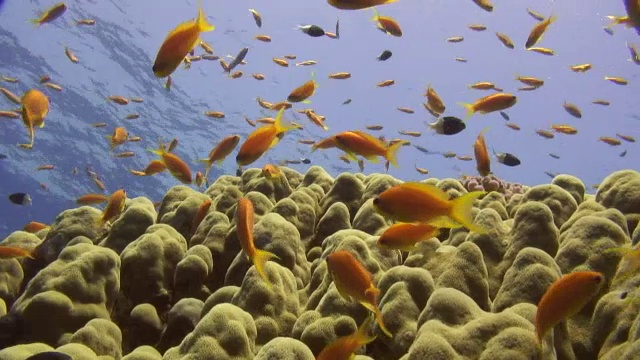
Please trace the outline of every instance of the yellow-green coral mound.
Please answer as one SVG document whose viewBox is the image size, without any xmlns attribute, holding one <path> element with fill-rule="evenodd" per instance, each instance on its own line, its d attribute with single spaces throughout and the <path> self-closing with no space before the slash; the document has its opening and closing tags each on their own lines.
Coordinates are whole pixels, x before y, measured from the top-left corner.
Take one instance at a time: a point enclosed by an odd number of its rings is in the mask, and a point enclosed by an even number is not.
<svg viewBox="0 0 640 360">
<path fill-rule="evenodd" d="M 22 360 L 39 353 L 56 352 L 77 359 L 171 360 L 176 359 L 314 359 L 329 344 L 356 331 L 371 312 L 353 299 L 342 296 L 325 261 L 334 251 L 347 250 L 371 274 L 381 318 L 394 337 L 386 337 L 375 324 L 370 332 L 378 338 L 356 351 L 359 359 L 529 359 L 552 355 L 560 359 L 635 359 L 640 348 L 640 261 L 627 254 L 640 243 L 640 173 L 630 170 L 613 173 L 602 183 L 596 196 L 586 195 L 583 182 L 569 175 L 559 175 L 550 183 L 491 191 L 475 203 L 473 221 L 489 230 L 485 234 L 471 233 L 464 228 L 445 229 L 436 237 L 419 242 L 411 252 L 379 248 L 377 239 L 393 222 L 376 212 L 372 200 L 384 190 L 403 182 L 386 174 L 341 174 L 335 178 L 315 165 L 304 174 L 282 167 L 282 179 L 266 179 L 259 169 L 248 169 L 239 176 L 221 176 L 203 194 L 183 185 L 169 189 L 157 210 L 146 197 L 128 199 L 123 213 L 101 232 L 93 226 L 101 211 L 86 206 L 61 212 L 49 229 L 33 234 L 17 231 L 5 238 L 1 245 L 35 247 L 34 259 L 0 259 L 0 359 Z M 533 326 L 538 304 L 548 286 L 565 274 L 583 270 L 602 272 L 605 286 L 576 314 L 554 327 L 540 354 Z M 262 278 L 241 248 L 236 204 L 242 196 L 250 200 L 256 212 L 252 236 L 256 248 L 277 255 L 264 267 L 271 286 Z M 451 199 L 466 194 L 474 182 L 432 178 L 423 181 L 443 189 Z M 208 199 L 212 204 L 200 222 L 193 222 L 201 204 Z"/>
</svg>

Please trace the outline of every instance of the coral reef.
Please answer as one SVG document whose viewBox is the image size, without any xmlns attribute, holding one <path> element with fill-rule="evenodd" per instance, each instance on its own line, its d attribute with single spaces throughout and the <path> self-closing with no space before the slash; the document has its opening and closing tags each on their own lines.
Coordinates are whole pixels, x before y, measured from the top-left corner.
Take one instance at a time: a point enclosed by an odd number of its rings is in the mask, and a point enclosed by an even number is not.
<svg viewBox="0 0 640 360">
<path fill-rule="evenodd" d="M 356 351 L 356 359 L 529 359 L 552 355 L 560 359 L 634 359 L 640 349 L 640 255 L 640 200 L 640 173 L 630 170 L 615 172 L 603 181 L 594 197 L 587 194 L 584 184 L 574 176 L 558 175 L 548 184 L 529 186 L 505 182 L 493 176 L 467 178 L 463 180 L 430 178 L 422 182 L 440 187 L 452 200 L 470 191 L 488 191 L 473 207 L 474 222 L 487 229 L 486 233 L 469 232 L 466 228 L 443 229 L 438 236 L 419 242 L 410 253 L 380 248 L 376 240 L 393 223 L 374 209 L 373 198 L 402 181 L 385 174 L 340 174 L 335 179 L 319 166 L 311 166 L 305 174 L 282 166 L 282 180 L 265 179 L 260 169 L 248 169 L 238 176 L 221 176 L 202 193 L 181 185 L 168 190 L 157 211 L 150 200 L 140 197 L 127 200 L 124 212 L 103 230 L 94 228 L 101 211 L 87 206 L 61 212 L 49 228 L 34 234 L 17 230 L 2 241 L 1 245 L 34 248 L 33 258 L 1 258 L 0 267 L 0 359 L 19 360 L 50 351 L 60 358 L 87 359 L 168 360 L 188 358 L 217 359 L 313 359 L 329 344 L 356 331 L 372 311 L 340 293 L 325 260 L 337 250 L 349 251 L 372 277 L 382 321 L 394 336 L 386 337 L 377 324 L 369 332 L 377 338 Z M 552 283 L 573 271 L 595 271 L 604 275 L 604 284 L 583 309 L 557 325 L 540 346 L 533 331 L 538 302 Z M 265 267 L 271 285 L 265 282 L 240 247 L 237 234 L 236 204 L 242 196 L 250 200 L 255 210 L 254 247 L 277 254 Z M 211 200 L 211 206 L 200 223 L 193 222 L 201 202 Z"/>
</svg>

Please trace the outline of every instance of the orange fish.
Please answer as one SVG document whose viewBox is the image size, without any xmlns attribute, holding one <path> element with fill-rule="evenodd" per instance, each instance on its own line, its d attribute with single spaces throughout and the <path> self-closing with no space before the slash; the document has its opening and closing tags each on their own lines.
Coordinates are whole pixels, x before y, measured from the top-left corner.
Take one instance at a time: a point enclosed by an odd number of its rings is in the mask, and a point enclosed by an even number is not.
<svg viewBox="0 0 640 360">
<path fill-rule="evenodd" d="M 412 223 L 417 222 L 427 223 L 441 228 L 457 228 L 462 226 L 479 233 L 485 233 L 486 229 L 473 223 L 472 210 L 475 200 L 487 193 L 480 191 L 470 192 L 450 201 L 444 191 L 435 186 L 417 182 L 407 182 L 389 188 L 374 198 L 373 204 L 375 209 L 384 216 L 397 221 Z"/>
<path fill-rule="evenodd" d="M 286 132 L 297 128 L 292 125 L 284 125 L 282 120 L 284 111 L 282 108 L 278 113 L 274 124 L 269 124 L 259 127 L 250 134 L 240 148 L 236 158 L 236 163 L 240 166 L 248 165 L 254 162 L 258 159 L 268 150 L 276 145 Z"/>
<path fill-rule="evenodd" d="M 23 229 L 23 231 L 31 233 L 35 233 L 41 230 L 48 228 L 49 226 L 43 223 L 34 221 L 30 221 Z"/>
<path fill-rule="evenodd" d="M 390 35 L 397 37 L 402 37 L 402 31 L 399 25 L 396 20 L 388 16 L 381 16 L 375 8 L 373 8 L 374 15 L 371 20 L 377 23 L 377 28 L 383 32 Z"/>
<path fill-rule="evenodd" d="M 591 299 L 600 289 L 604 281 L 604 275 L 598 272 L 586 271 L 576 271 L 563 276 L 550 285 L 539 302 L 535 318 L 535 331 L 538 342 L 541 344 L 547 332 L 560 322 L 578 313 Z"/>
<path fill-rule="evenodd" d="M 617 146 L 621 145 L 621 141 L 615 138 L 610 137 L 606 136 L 602 136 L 604 137 L 600 137 L 599 140 L 605 143 L 613 146 Z"/>
<path fill-rule="evenodd" d="M 549 18 L 539 22 L 533 27 L 529 35 L 525 44 L 525 48 L 530 48 L 534 46 L 541 38 L 547 29 L 549 25 L 555 21 L 555 16 L 549 16 Z"/>
<path fill-rule="evenodd" d="M 492 0 L 473 0 L 474 3 L 484 10 L 488 12 L 492 12 L 493 10 L 493 5 L 491 1 Z"/>
<path fill-rule="evenodd" d="M 28 144 L 19 144 L 21 147 L 29 149 L 33 148 L 34 138 L 34 127 L 44 127 L 44 120 L 49 111 L 49 101 L 46 95 L 36 89 L 31 89 L 25 92 L 21 100 L 21 113 L 23 122 L 29 131 L 30 141 Z"/>
<path fill-rule="evenodd" d="M 191 228 L 190 227 L 192 237 L 195 233 L 198 227 L 208 213 L 212 203 L 210 199 L 207 199 L 202 202 L 197 211 L 192 221 Z"/>
<path fill-rule="evenodd" d="M 336 140 L 335 135 L 334 135 L 318 141 L 312 146 L 312 152 L 318 149 L 326 149 L 333 148 L 337 147 L 337 143 Z"/>
<path fill-rule="evenodd" d="M 472 104 L 464 103 L 457 103 L 467 109 L 466 119 L 470 118 L 474 113 L 478 112 L 481 114 L 486 114 L 491 112 L 504 110 L 511 107 L 517 103 L 517 97 L 508 93 L 498 93 L 489 95 L 479 99 Z"/>
<path fill-rule="evenodd" d="M 564 134 L 571 135 L 577 134 L 578 130 L 574 127 L 570 125 L 562 124 L 553 124 L 552 123 L 551 128 L 558 133 L 560 133 Z"/>
<path fill-rule="evenodd" d="M 107 196 L 103 194 L 91 193 L 80 196 L 76 200 L 76 204 L 81 205 L 92 205 L 99 204 L 105 202 L 109 200 Z"/>
<path fill-rule="evenodd" d="M 582 116 L 582 114 L 580 110 L 575 104 L 569 103 L 565 101 L 563 104 L 564 109 L 571 115 L 577 118 L 581 118 Z"/>
<path fill-rule="evenodd" d="M 107 205 L 103 211 L 102 216 L 97 219 L 97 224 L 101 227 L 106 223 L 117 217 L 124 211 L 126 199 L 127 197 L 125 189 L 119 189 L 110 195 L 108 201 Z"/>
<path fill-rule="evenodd" d="M 236 228 L 237 236 L 243 251 L 247 257 L 253 264 L 258 273 L 270 287 L 271 285 L 265 270 L 266 264 L 270 259 L 276 259 L 281 260 L 278 256 L 270 252 L 264 250 L 260 250 L 255 247 L 253 235 L 254 225 L 254 209 L 253 205 L 249 199 L 244 197 L 237 202 L 236 217 Z"/>
<path fill-rule="evenodd" d="M 157 174 L 166 170 L 167 168 L 165 164 L 165 163 L 160 160 L 151 160 L 145 169 L 143 173 L 147 176 L 151 176 Z"/>
<path fill-rule="evenodd" d="M 488 129 L 487 127 L 481 131 L 476 140 L 474 144 L 474 151 L 476 162 L 476 167 L 478 171 L 481 176 L 486 176 L 491 174 L 490 165 L 490 158 L 485 141 L 484 134 Z"/>
<path fill-rule="evenodd" d="M 166 151 L 163 144 L 161 144 L 158 150 L 150 149 L 148 150 L 155 154 L 160 156 L 160 160 L 166 167 L 173 176 L 181 182 L 185 184 L 191 184 L 192 180 L 192 176 L 191 171 L 188 165 L 180 158 L 176 155 L 172 153 Z"/>
<path fill-rule="evenodd" d="M 32 254 L 32 251 L 27 250 L 19 247 L 9 246 L 0 246 L 0 259 L 4 259 L 21 258 L 27 257 L 31 259 L 35 259 Z"/>
<path fill-rule="evenodd" d="M 287 98 L 287 101 L 292 102 L 302 102 L 306 100 L 314 94 L 317 87 L 318 89 L 318 85 L 314 78 L 316 78 L 312 72 L 312 79 L 303 84 L 292 91 Z"/>
<path fill-rule="evenodd" d="M 392 337 L 391 333 L 386 327 L 383 322 L 381 314 L 377 304 L 380 291 L 374 285 L 372 281 L 371 275 L 367 270 L 350 252 L 344 250 L 340 250 L 332 253 L 326 258 L 327 266 L 336 287 L 341 296 L 346 300 L 354 300 L 358 302 L 373 313 L 380 328 L 388 337 Z"/>
<path fill-rule="evenodd" d="M 316 360 L 348 360 L 354 357 L 353 353 L 363 346 L 375 340 L 377 336 L 368 336 L 369 328 L 372 326 L 374 317 L 368 316 L 355 333 L 341 337 L 326 346 L 323 349 L 316 358 Z"/>
<path fill-rule="evenodd" d="M 505 34 L 498 32 L 496 32 L 496 35 L 501 42 L 504 46 L 510 49 L 514 49 L 516 47 L 515 46 L 512 40 Z"/>
<path fill-rule="evenodd" d="M 437 236 L 440 232 L 439 228 L 426 223 L 395 223 L 384 231 L 377 241 L 378 246 L 385 249 L 395 249 L 405 251 L 409 251 L 413 250 L 416 244 L 420 242 Z"/>
<path fill-rule="evenodd" d="M 117 146 L 118 146 L 125 143 L 128 139 L 128 133 L 124 127 L 118 127 L 114 129 L 114 132 L 112 136 L 106 136 L 110 141 L 110 146 L 112 150 Z"/>
<path fill-rule="evenodd" d="M 200 43 L 199 37 L 201 32 L 213 31 L 215 27 L 208 23 L 201 5 L 201 0 L 199 0 L 199 8 L 197 18 L 183 22 L 169 33 L 163 42 L 157 54 L 153 65 L 152 70 L 156 77 L 163 78 L 171 75 L 184 60 L 189 53 Z"/>
<path fill-rule="evenodd" d="M 427 98 L 427 104 L 430 106 L 426 109 L 434 112 L 438 114 L 436 117 L 443 113 L 445 111 L 446 107 L 444 103 L 440 97 L 434 89 L 429 84 L 424 96 L 428 97 Z"/>
<path fill-rule="evenodd" d="M 354 160 L 357 160 L 356 154 L 362 156 L 374 163 L 378 161 L 377 157 L 380 156 L 389 161 L 394 167 L 398 167 L 396 155 L 397 152 L 402 145 L 402 143 L 396 143 L 392 145 L 389 145 L 375 137 L 360 131 L 347 131 L 335 135 L 335 139 L 337 147 L 344 151 L 348 157 Z"/>
<path fill-rule="evenodd" d="M 211 150 L 209 154 L 207 159 L 199 160 L 205 164 L 205 178 L 207 177 L 211 167 L 215 163 L 221 164 L 227 156 L 233 151 L 238 144 L 240 139 L 239 135 L 231 135 L 221 140 L 219 144 Z"/>
<path fill-rule="evenodd" d="M 281 171 L 279 167 L 275 165 L 267 163 L 263 168 L 262 173 L 265 178 L 272 180 L 276 179 L 281 176 Z"/>
<path fill-rule="evenodd" d="M 43 13 L 41 15 L 38 19 L 34 19 L 28 20 L 31 22 L 39 26 L 40 25 L 54 21 L 65 13 L 68 7 L 62 2 L 59 3 L 57 3 Z"/>
<path fill-rule="evenodd" d="M 317 114 L 312 110 L 307 108 L 304 112 L 304 113 L 311 122 L 320 127 L 324 130 L 328 132 L 329 128 L 324 122 L 324 117 Z"/>
</svg>

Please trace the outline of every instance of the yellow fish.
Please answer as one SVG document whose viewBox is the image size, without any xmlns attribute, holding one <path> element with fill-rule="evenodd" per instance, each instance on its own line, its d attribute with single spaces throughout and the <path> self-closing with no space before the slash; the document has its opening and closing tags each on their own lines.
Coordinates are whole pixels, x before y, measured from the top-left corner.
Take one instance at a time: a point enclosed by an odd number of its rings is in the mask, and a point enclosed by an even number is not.
<svg viewBox="0 0 640 360">
<path fill-rule="evenodd" d="M 183 61 L 188 54 L 200 43 L 199 37 L 201 32 L 213 31 L 215 27 L 207 22 L 204 12 L 201 5 L 201 0 L 199 0 L 199 8 L 197 18 L 184 22 L 171 31 L 165 39 L 156 56 L 152 69 L 156 77 L 163 78 L 172 74 Z"/>
</svg>

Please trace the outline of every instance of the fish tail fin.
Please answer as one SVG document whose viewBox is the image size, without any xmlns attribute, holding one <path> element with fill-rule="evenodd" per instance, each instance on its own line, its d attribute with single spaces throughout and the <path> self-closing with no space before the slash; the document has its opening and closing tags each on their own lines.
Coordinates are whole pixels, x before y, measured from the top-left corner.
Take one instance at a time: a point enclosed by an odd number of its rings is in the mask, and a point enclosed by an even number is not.
<svg viewBox="0 0 640 360">
<path fill-rule="evenodd" d="M 274 125 L 276 127 L 277 133 L 283 133 L 292 130 L 297 129 L 297 126 L 296 126 L 292 124 L 284 124 L 283 120 L 283 116 L 285 109 L 283 108 L 281 109 L 280 109 L 276 117 Z"/>
<path fill-rule="evenodd" d="M 198 0 L 198 11 L 197 26 L 201 33 L 202 32 L 213 31 L 215 28 L 215 26 L 209 23 L 202 7 L 202 0 Z"/>
<path fill-rule="evenodd" d="M 468 120 L 475 112 L 475 110 L 473 104 L 461 102 L 460 102 L 456 104 L 463 106 L 466 110 L 466 115 L 464 120 Z"/>
<path fill-rule="evenodd" d="M 395 167 L 398 167 L 397 157 L 397 153 L 399 149 L 403 146 L 403 142 L 398 142 L 389 146 L 386 151 L 385 157 L 388 161 L 391 164 Z"/>
<path fill-rule="evenodd" d="M 453 200 L 452 201 L 452 205 L 450 217 L 454 220 L 470 230 L 482 234 L 487 233 L 487 229 L 473 223 L 472 210 L 475 200 L 487 193 L 483 191 L 475 191 L 463 195 Z"/>
<path fill-rule="evenodd" d="M 33 24 L 37 27 L 41 26 L 39 25 L 41 24 L 39 19 L 35 18 L 33 19 L 29 19 L 26 21 Z"/>
<path fill-rule="evenodd" d="M 376 306 L 374 309 L 374 311 L 376 322 L 385 335 L 392 339 L 393 336 L 392 334 L 385 325 L 382 318 L 382 315 L 379 308 Z"/>
<path fill-rule="evenodd" d="M 375 340 L 378 336 L 368 336 L 368 332 L 374 323 L 376 317 L 372 314 L 369 314 L 363 322 L 358 329 L 356 333 L 356 341 L 360 344 L 365 345 Z"/>
<path fill-rule="evenodd" d="M 376 8 L 374 7 L 372 7 L 373 15 L 371 19 L 370 20 L 374 22 L 377 22 L 379 17 L 379 14 Z"/>
<path fill-rule="evenodd" d="M 271 286 L 273 284 L 269 280 L 266 271 L 266 264 L 269 260 L 274 259 L 280 259 L 278 256 L 270 252 L 263 250 L 256 249 L 256 250 L 251 259 L 256 270 L 260 276 L 267 284 Z"/>
</svg>

